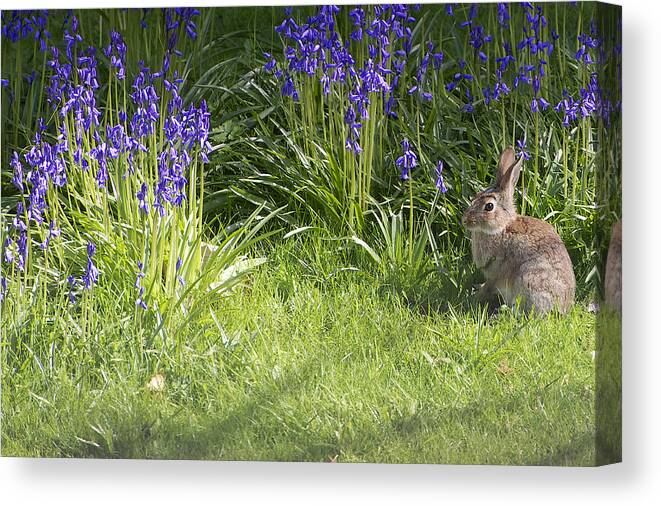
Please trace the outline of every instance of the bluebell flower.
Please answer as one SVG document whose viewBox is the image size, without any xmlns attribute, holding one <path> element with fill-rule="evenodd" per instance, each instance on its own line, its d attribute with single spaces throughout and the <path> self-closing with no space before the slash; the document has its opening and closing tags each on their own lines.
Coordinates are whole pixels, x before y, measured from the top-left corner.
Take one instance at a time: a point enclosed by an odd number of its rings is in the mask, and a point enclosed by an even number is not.
<svg viewBox="0 0 661 506">
<path fill-rule="evenodd" d="M 35 79 L 37 74 L 36 70 L 33 69 L 30 73 L 24 76 L 25 79 L 28 84 L 32 84 L 33 83 Z"/>
<path fill-rule="evenodd" d="M 185 281 L 182 276 L 178 274 L 182 266 L 183 262 L 182 258 L 178 257 L 175 268 L 175 272 L 177 273 L 177 277 L 178 281 L 182 287 L 185 286 Z"/>
<path fill-rule="evenodd" d="M 23 232 L 27 230 L 27 225 L 23 219 L 24 211 L 24 205 L 20 200 L 17 204 L 17 208 L 16 213 L 12 220 L 12 226 L 14 230 L 18 231 Z"/>
<path fill-rule="evenodd" d="M 267 63 L 263 66 L 264 71 L 269 72 L 270 72 L 274 69 L 276 65 L 276 61 L 270 53 L 265 53 L 262 55 L 267 59 Z"/>
<path fill-rule="evenodd" d="M 148 26 L 148 24 L 146 20 L 146 15 L 150 9 L 146 8 L 142 8 L 142 13 L 140 25 L 143 30 L 147 28 Z"/>
<path fill-rule="evenodd" d="M 17 266 L 20 271 L 23 272 L 27 261 L 28 256 L 27 239 L 27 231 L 22 229 L 16 242 L 17 246 L 17 254 L 18 252 L 17 261 Z"/>
<path fill-rule="evenodd" d="M 26 38 L 31 35 L 33 39 L 39 41 L 40 50 L 44 51 L 47 44 L 47 40 L 52 36 L 46 28 L 49 12 L 45 10 L 34 11 L 30 10 L 24 11 L 2 11 L 2 36 L 13 43 Z"/>
<path fill-rule="evenodd" d="M 436 167 L 436 173 L 437 177 L 435 187 L 442 193 L 446 193 L 447 191 L 447 187 L 445 186 L 442 173 L 444 165 L 442 160 L 439 160 Z"/>
<path fill-rule="evenodd" d="M 73 275 L 69 275 L 67 278 L 67 281 L 69 285 L 69 289 L 68 296 L 71 304 L 75 304 L 76 300 L 74 292 L 75 287 L 77 283 L 77 281 Z"/>
<path fill-rule="evenodd" d="M 61 233 L 61 230 L 55 226 L 55 221 L 53 220 L 50 224 L 46 237 L 43 243 L 40 244 L 40 248 L 43 250 L 47 249 L 52 238 L 60 237 Z"/>
<path fill-rule="evenodd" d="M 149 308 L 144 300 L 144 294 L 145 290 L 144 286 L 140 286 L 138 296 L 136 300 L 136 305 L 140 307 L 145 311 Z"/>
<path fill-rule="evenodd" d="M 546 110 L 550 104 L 549 103 L 548 101 L 541 97 L 535 97 L 531 100 L 531 104 L 530 106 L 531 110 L 533 113 L 537 113 L 541 110 Z"/>
<path fill-rule="evenodd" d="M 568 128 L 572 122 L 576 120 L 578 111 L 580 106 L 580 102 L 576 102 L 571 95 L 568 94 L 567 90 L 563 90 L 563 99 L 553 108 L 559 112 L 564 111 L 564 115 L 562 125 Z"/>
<path fill-rule="evenodd" d="M 136 280 L 134 285 L 138 290 L 138 296 L 136 300 L 136 306 L 140 307 L 144 310 L 148 309 L 146 302 L 144 300 L 144 295 L 145 289 L 141 281 L 145 277 L 145 273 L 143 271 L 143 266 L 142 262 L 138 261 L 137 263 L 138 267 L 138 271 L 136 274 Z"/>
<path fill-rule="evenodd" d="M 149 215 L 149 205 L 146 200 L 147 196 L 147 192 L 148 188 L 146 183 L 144 181 L 141 185 L 140 189 L 136 192 L 136 196 L 138 200 L 139 209 L 146 215 Z"/>
<path fill-rule="evenodd" d="M 502 94 L 502 96 L 506 96 L 510 94 L 511 92 L 510 88 L 508 87 L 506 83 L 502 81 L 499 81 L 495 83 L 493 97 L 494 95 L 494 100 L 498 100 L 498 99 Z"/>
<path fill-rule="evenodd" d="M 12 182 L 17 189 L 23 194 L 24 188 L 23 179 L 24 179 L 22 162 L 21 164 L 19 157 L 16 151 L 14 151 L 11 159 L 10 164 L 13 170 Z"/>
<path fill-rule="evenodd" d="M 472 21 L 477 15 L 478 8 L 477 4 L 471 4 L 469 11 L 469 15 L 467 20 L 461 23 L 460 24 L 461 27 L 472 26 Z"/>
<path fill-rule="evenodd" d="M 510 16 L 507 3 L 497 3 L 497 18 L 500 26 L 504 28 L 509 28 L 509 22 Z"/>
<path fill-rule="evenodd" d="M 90 241 L 87 246 L 87 253 L 88 257 L 87 266 L 85 272 L 82 277 L 83 282 L 85 290 L 90 290 L 94 285 L 98 283 L 99 273 L 98 269 L 93 262 L 92 258 L 96 251 L 96 245 Z"/>
<path fill-rule="evenodd" d="M 488 87 L 482 88 L 482 90 L 484 97 L 484 101 L 485 105 L 489 106 L 490 104 L 492 99 L 494 98 L 494 94 L 491 88 L 492 87 L 486 86 Z"/>
<path fill-rule="evenodd" d="M 504 42 L 503 47 L 505 50 L 505 56 L 496 58 L 496 61 L 499 66 L 498 70 L 502 73 L 507 69 L 509 63 L 514 63 L 515 61 L 514 57 L 513 57 L 510 44 L 508 42 Z"/>
<path fill-rule="evenodd" d="M 3 244 L 4 254 L 4 258 L 5 262 L 10 264 L 14 262 L 15 258 L 15 254 L 16 252 L 14 247 L 14 243 L 11 237 L 8 236 L 5 240 Z"/>
<path fill-rule="evenodd" d="M 5 298 L 8 291 L 7 284 L 7 280 L 5 276 L 1 274 L 0 275 L 0 302 L 2 302 Z"/>
<path fill-rule="evenodd" d="M 440 69 L 443 62 L 444 56 L 443 52 L 439 50 L 437 53 L 432 53 L 433 65 L 435 70 L 439 70 Z"/>
<path fill-rule="evenodd" d="M 526 150 L 526 139 L 525 136 L 523 140 L 517 140 L 517 145 L 518 149 L 517 156 L 519 157 L 523 157 L 524 160 L 528 160 L 530 159 L 530 155 Z"/>
<path fill-rule="evenodd" d="M 401 156 L 396 159 L 396 164 L 401 170 L 401 179 L 405 180 L 409 178 L 410 170 L 417 166 L 417 156 L 410 148 L 409 142 L 406 138 L 402 140 L 401 144 L 404 152 Z"/>
<path fill-rule="evenodd" d="M 474 111 L 474 107 L 473 102 L 472 95 L 468 86 L 465 90 L 465 94 L 467 102 L 462 106 L 461 110 L 464 112 L 469 113 L 473 113 Z"/>
<path fill-rule="evenodd" d="M 492 41 L 492 35 L 484 35 L 484 28 L 480 25 L 476 25 L 471 28 L 469 39 L 469 44 L 474 47 L 475 52 L 482 61 L 487 61 L 487 56 L 482 50 L 483 45 Z"/>
<path fill-rule="evenodd" d="M 78 21 L 76 16 L 71 16 L 67 22 L 68 28 L 64 32 L 64 38 L 66 41 L 66 53 L 68 58 L 70 62 L 74 62 L 73 52 L 74 48 L 83 40 L 82 37 L 78 32 Z"/>
<path fill-rule="evenodd" d="M 455 73 L 451 82 L 447 83 L 445 87 L 446 91 L 450 92 L 455 89 L 459 88 L 460 83 L 465 80 L 466 81 L 473 81 L 473 75 L 468 73 L 462 72 L 466 64 L 464 59 L 458 61 L 459 71 Z"/>
<path fill-rule="evenodd" d="M 286 75 L 284 84 L 282 88 L 281 92 L 283 96 L 291 96 L 294 101 L 298 101 L 299 99 L 298 93 L 296 89 L 292 78 L 290 75 Z"/>
<path fill-rule="evenodd" d="M 125 79 L 125 66 L 127 47 L 121 35 L 113 29 L 110 34 L 111 39 L 110 43 L 103 51 L 106 57 L 110 59 L 110 63 L 112 67 L 116 68 L 116 75 L 119 80 Z"/>
<path fill-rule="evenodd" d="M 534 75 L 532 81 L 532 85 L 534 96 L 531 102 L 531 106 L 530 107 L 532 112 L 535 113 L 539 112 L 540 110 L 544 110 L 550 105 L 548 101 L 541 97 L 537 97 L 540 90 L 540 79 L 538 75 Z"/>
</svg>

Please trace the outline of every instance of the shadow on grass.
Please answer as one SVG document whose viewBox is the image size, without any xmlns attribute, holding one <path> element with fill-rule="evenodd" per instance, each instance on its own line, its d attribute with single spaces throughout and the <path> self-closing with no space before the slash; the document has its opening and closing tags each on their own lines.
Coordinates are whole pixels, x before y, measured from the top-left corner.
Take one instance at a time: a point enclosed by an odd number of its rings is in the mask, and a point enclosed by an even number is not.
<svg viewBox="0 0 661 506">
<path fill-rule="evenodd" d="M 316 373 L 310 359 L 298 368 L 281 372 L 277 378 L 247 388 L 243 402 L 225 413 L 217 416 L 213 413 L 196 414 L 199 410 L 186 405 L 162 408 L 168 404 L 157 397 L 144 393 L 143 404 L 134 416 L 124 416 L 118 411 L 106 419 L 113 434 L 112 448 L 97 436 L 91 433 L 92 444 L 82 442 L 66 452 L 66 456 L 76 457 L 109 458 L 177 459 L 250 460 L 250 454 L 243 459 L 236 448 L 244 444 L 246 448 L 254 445 L 253 450 L 263 444 L 265 450 L 287 431 L 287 426 L 284 422 L 280 427 L 271 422 L 266 433 L 251 441 L 244 437 L 246 432 L 258 430 L 262 418 L 275 412 L 268 409 L 280 399 L 294 397 L 304 390 Z M 319 460 L 326 452 L 315 451 L 305 460 Z M 321 441 L 319 446 L 328 449 Z"/>
<path fill-rule="evenodd" d="M 493 406 L 491 402 L 477 401 L 466 406 L 445 411 L 437 417 L 413 415 L 392 420 L 392 427 L 400 442 L 407 441 L 413 446 L 420 446 L 419 442 L 427 438 L 430 433 L 441 432 L 454 421 L 457 434 L 462 437 L 469 430 L 474 429 L 475 440 L 459 437 L 451 442 L 460 449 L 465 448 L 465 454 L 458 453 L 443 460 L 432 460 L 427 456 L 418 462 L 423 463 L 474 464 L 553 466 L 594 466 L 594 430 L 572 435 L 570 440 L 549 445 L 548 441 L 535 441 L 525 436 L 526 430 L 509 428 L 503 423 L 501 427 L 491 423 L 493 434 L 484 435 L 484 412 Z M 520 396 L 503 401 L 495 398 L 494 403 L 498 403 L 499 415 L 517 415 L 530 410 L 529 397 Z M 471 447 L 481 444 L 485 441 L 485 450 L 483 454 L 469 451 Z M 417 449 L 422 453 L 425 450 L 421 447 Z M 499 453 L 494 456 L 494 447 Z M 506 447 L 500 445 L 512 445 Z M 539 444 L 540 448 L 535 448 Z"/>
<path fill-rule="evenodd" d="M 388 280 L 380 285 L 379 292 L 382 296 L 396 297 L 403 301 L 411 311 L 423 315 L 444 314 L 451 308 L 461 312 L 473 312 L 479 310 L 479 306 L 474 300 L 470 293 L 470 289 L 466 288 L 462 285 L 456 286 L 448 279 L 435 276 L 430 276 L 421 283 L 417 284 L 410 284 L 397 279 Z M 464 286 L 471 287 L 477 283 L 477 278 L 471 278 Z"/>
<path fill-rule="evenodd" d="M 606 310 L 602 310 L 599 314 L 596 323 L 596 337 L 595 384 L 596 388 L 595 397 L 595 411 L 597 432 L 596 437 L 597 461 L 598 465 L 605 465 L 622 461 L 622 324 L 621 317 L 618 313 Z"/>
<path fill-rule="evenodd" d="M 480 399 L 463 406 L 431 412 L 427 410 L 413 415 L 385 416 L 382 424 L 357 412 L 351 429 L 339 435 L 332 426 L 347 423 L 348 414 L 338 411 L 337 422 L 321 424 L 322 430 L 315 430 L 313 421 L 317 418 L 316 409 L 306 413 L 307 420 L 300 419 L 300 410 L 296 409 L 296 397 L 303 397 L 319 372 L 315 361 L 307 360 L 297 368 L 283 371 L 277 379 L 249 388 L 243 401 L 220 416 L 210 413 L 195 419 L 189 413 L 170 417 L 149 431 L 135 431 L 126 419 L 116 418 L 114 449 L 110 454 L 103 445 L 95 448 L 83 444 L 77 457 L 292 461 L 330 462 L 336 461 L 401 463 L 555 465 L 592 465 L 594 452 L 594 433 L 570 434 L 568 438 L 544 433 L 542 428 L 536 427 L 531 434 L 529 425 L 534 394 L 512 396 L 500 395 L 491 399 Z M 527 419 L 508 428 L 505 421 L 522 415 Z M 287 400 L 292 400 L 291 410 L 287 409 Z M 541 434 L 540 440 L 536 440 L 534 434 Z"/>
</svg>

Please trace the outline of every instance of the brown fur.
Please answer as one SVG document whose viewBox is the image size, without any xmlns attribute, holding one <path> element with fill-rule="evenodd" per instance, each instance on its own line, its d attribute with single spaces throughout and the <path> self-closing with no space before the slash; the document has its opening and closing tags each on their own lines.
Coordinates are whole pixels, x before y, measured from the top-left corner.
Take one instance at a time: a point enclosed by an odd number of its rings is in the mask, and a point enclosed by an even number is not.
<svg viewBox="0 0 661 506">
<path fill-rule="evenodd" d="M 605 299 L 606 305 L 612 309 L 621 313 L 622 307 L 622 221 L 620 220 L 613 225 L 607 259 L 605 274 Z"/>
<path fill-rule="evenodd" d="M 502 153 L 494 186 L 477 195 L 461 221 L 471 232 L 472 252 L 475 263 L 484 273 L 485 281 L 477 294 L 480 299 L 491 303 L 500 296 L 508 305 L 514 305 L 518 298 L 526 312 L 534 308 L 537 312 L 545 313 L 555 308 L 564 313 L 573 305 L 575 290 L 575 280 L 571 261 L 564 244 L 551 225 L 535 218 L 517 215 L 514 204 L 514 189 L 521 168 L 522 160 L 516 161 L 511 147 Z M 490 203 L 495 207 L 488 212 L 485 206 Z"/>
</svg>

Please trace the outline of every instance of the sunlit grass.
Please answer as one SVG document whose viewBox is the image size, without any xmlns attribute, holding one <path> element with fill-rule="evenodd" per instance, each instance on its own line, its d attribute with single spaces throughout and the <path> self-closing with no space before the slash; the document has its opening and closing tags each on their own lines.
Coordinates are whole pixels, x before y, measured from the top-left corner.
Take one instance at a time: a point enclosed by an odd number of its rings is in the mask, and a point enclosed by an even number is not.
<svg viewBox="0 0 661 506">
<path fill-rule="evenodd" d="M 49 314 L 62 314 L 57 306 L 32 309 L 45 314 L 24 329 L 52 347 L 41 345 L 21 363 L 13 362 L 8 339 L 2 351 L 12 365 L 3 371 L 3 455 L 375 462 L 491 463 L 592 465 L 594 456 L 594 369 L 591 352 L 594 348 L 594 317 L 579 305 L 566 317 L 523 320 L 508 311 L 492 318 L 478 308 L 452 308 L 439 312 L 406 303 L 380 285 L 383 280 L 365 269 L 340 271 L 343 256 L 317 251 L 308 244 L 291 244 L 274 252 L 270 262 L 260 267 L 247 283 L 177 333 L 149 341 L 121 306 L 99 302 L 102 325 L 95 339 L 86 338 L 65 318 L 50 319 Z M 150 392 L 145 386 L 156 372 L 166 375 L 164 392 Z M 64 343 L 74 341 L 81 347 L 81 354 L 67 352 Z M 327 269 L 337 273 L 329 277 L 317 274 Z M 142 355 L 133 351 L 138 342 L 144 349 Z"/>
</svg>

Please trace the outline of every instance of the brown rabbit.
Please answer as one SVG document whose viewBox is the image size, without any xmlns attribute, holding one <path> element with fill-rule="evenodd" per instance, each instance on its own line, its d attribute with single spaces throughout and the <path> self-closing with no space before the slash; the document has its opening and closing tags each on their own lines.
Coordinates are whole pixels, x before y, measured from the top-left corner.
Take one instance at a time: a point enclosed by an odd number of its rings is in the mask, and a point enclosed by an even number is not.
<svg viewBox="0 0 661 506">
<path fill-rule="evenodd" d="M 605 274 L 605 301 L 607 306 L 613 310 L 621 313 L 622 303 L 622 221 L 620 220 L 613 225 L 607 259 Z"/>
<path fill-rule="evenodd" d="M 485 282 L 478 291 L 478 299 L 494 303 L 499 296 L 507 305 L 515 305 L 518 297 L 525 311 L 534 310 L 543 314 L 555 308 L 564 313 L 572 306 L 575 293 L 575 279 L 570 257 L 562 241 L 551 225 L 541 220 L 526 216 L 517 215 L 514 200 L 515 187 L 522 167 L 522 158 L 517 161 L 513 149 L 507 148 L 501 155 L 494 185 L 476 196 L 462 218 L 462 223 L 471 233 L 472 252 L 473 260 L 485 275 Z"/>
</svg>

